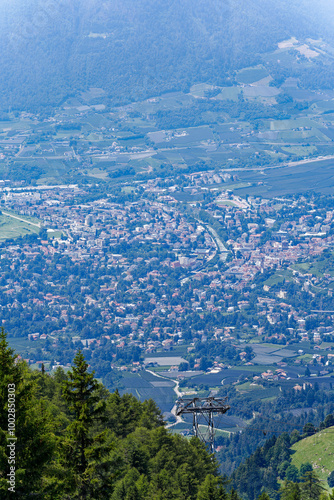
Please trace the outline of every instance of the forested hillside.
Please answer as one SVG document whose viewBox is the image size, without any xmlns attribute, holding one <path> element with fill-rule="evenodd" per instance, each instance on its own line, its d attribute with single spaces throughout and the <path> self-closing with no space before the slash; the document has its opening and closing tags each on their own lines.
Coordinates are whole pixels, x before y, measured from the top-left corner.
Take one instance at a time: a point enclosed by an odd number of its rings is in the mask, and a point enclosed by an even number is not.
<svg viewBox="0 0 334 500">
<path fill-rule="evenodd" d="M 224 474 L 231 475 L 236 468 L 260 446 L 265 444 L 269 437 L 278 436 L 284 433 L 293 434 L 295 440 L 301 439 L 305 425 L 310 424 L 315 428 L 324 426 L 321 422 L 326 421 L 326 428 L 328 424 L 327 416 L 334 412 L 334 394 L 332 390 L 321 387 L 316 383 L 314 388 L 310 385 L 306 385 L 299 392 L 292 388 L 288 390 L 279 390 L 277 399 L 272 398 L 268 401 L 253 400 L 249 395 L 237 393 L 235 387 L 228 389 L 221 389 L 219 393 L 222 397 L 227 395 L 231 409 L 228 415 L 236 415 L 241 418 L 250 419 L 255 415 L 246 432 L 232 434 L 228 437 L 217 437 L 216 444 L 220 446 L 217 457 L 221 465 L 221 470 Z"/>
<path fill-rule="evenodd" d="M 224 482 L 217 472 L 217 462 L 210 456 L 197 438 L 190 440 L 171 434 L 164 428 L 161 414 L 152 400 L 141 403 L 130 395 L 120 396 L 117 391 L 111 394 L 89 373 L 88 366 L 81 352 L 76 355 L 72 369 L 66 374 L 59 368 L 53 378 L 42 371 L 30 371 L 23 362 L 17 361 L 13 352 L 8 346 L 5 333 L 1 330 L 0 337 L 0 497 L 4 500 L 8 498 L 64 499 L 157 500 L 169 499 L 174 500 L 239 499 L 234 490 L 229 494 L 225 493 Z"/>
<path fill-rule="evenodd" d="M 311 442 L 308 438 L 320 430 L 320 435 L 333 430 L 334 415 L 328 415 L 318 429 L 311 423 L 305 424 L 302 435 L 295 430 L 269 439 L 248 458 L 232 475 L 232 482 L 218 475 L 218 464 L 214 457 L 209 455 L 204 446 L 197 438 L 187 439 L 179 435 L 174 435 L 165 429 L 160 411 L 152 400 L 141 403 L 130 394 L 120 396 L 118 392 L 110 393 L 97 381 L 80 351 L 75 356 L 72 368 L 66 373 L 59 367 L 53 376 L 46 374 L 43 365 L 41 371 L 32 371 L 9 348 L 5 332 L 0 330 L 0 499 L 12 498 L 14 493 L 19 498 L 56 499 L 161 500 L 277 500 L 331 500 L 333 495 L 328 495 L 313 467 L 313 456 L 309 449 L 318 442 L 318 447 L 313 449 L 315 458 L 322 453 L 320 438 Z M 331 454 L 328 450 L 325 467 L 330 467 Z M 329 487 L 333 483 L 331 474 L 328 479 Z"/>
<path fill-rule="evenodd" d="M 289 433 L 285 432 L 278 437 L 274 436 L 267 439 L 263 446 L 257 448 L 255 452 L 232 474 L 232 484 L 237 487 L 244 500 L 255 500 L 261 490 L 266 490 L 272 500 L 306 500 L 310 499 L 319 500 L 331 500 L 334 496 L 334 490 L 328 494 L 334 484 L 333 460 L 332 455 L 334 415 L 329 414 L 317 429 L 312 423 L 305 424 L 301 435 L 296 429 Z"/>
<path fill-rule="evenodd" d="M 90 87 L 101 87 L 114 102 L 121 100 L 129 101 L 175 89 L 185 89 L 195 82 L 208 82 L 213 84 L 228 85 L 234 77 L 234 70 L 261 62 L 260 53 L 275 50 L 278 42 L 292 36 L 307 38 L 331 37 L 331 7 L 324 2 L 301 1 L 239 0 L 224 1 L 184 0 L 180 2 L 156 0 L 145 0 L 138 2 L 131 0 L 111 0 L 100 2 L 93 0 L 71 0 L 36 2 L 29 0 L 14 0 L 1 3 L 0 10 L 0 101 L 2 108 L 40 109 L 41 106 L 58 104 L 64 97 Z"/>
</svg>

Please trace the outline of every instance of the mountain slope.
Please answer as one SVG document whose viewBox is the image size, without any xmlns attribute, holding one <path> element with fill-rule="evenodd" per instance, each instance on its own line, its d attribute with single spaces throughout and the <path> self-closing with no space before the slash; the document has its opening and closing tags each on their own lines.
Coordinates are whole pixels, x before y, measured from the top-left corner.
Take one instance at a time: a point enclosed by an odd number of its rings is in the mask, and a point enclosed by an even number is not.
<svg viewBox="0 0 334 500">
<path fill-rule="evenodd" d="M 120 98 L 128 100 L 177 88 L 184 88 L 197 81 L 207 81 L 224 84 L 232 70 L 259 63 L 259 53 L 275 49 L 277 42 L 293 35 L 302 38 L 307 36 L 318 37 L 330 31 L 328 9 L 324 2 L 328 21 L 324 22 L 319 5 L 316 23 L 311 0 L 280 1 L 275 3 L 270 0 L 225 0 L 185 0 L 181 2 L 156 0 L 108 0 L 100 2 L 96 0 L 49 0 L 45 3 L 28 0 L 4 0 L 0 7 L 0 103 L 4 109 L 9 105 L 20 108 L 55 104 L 68 94 L 93 86 L 104 88 L 114 101 Z"/>
<path fill-rule="evenodd" d="M 327 481 L 328 476 L 334 469 L 334 427 L 330 427 L 304 439 L 294 444 L 291 448 L 293 452 L 291 463 L 299 469 L 302 463 L 306 463 L 307 462 L 312 464 L 313 468 L 317 473 L 322 481 L 322 485 L 327 489 L 330 490 Z"/>
</svg>

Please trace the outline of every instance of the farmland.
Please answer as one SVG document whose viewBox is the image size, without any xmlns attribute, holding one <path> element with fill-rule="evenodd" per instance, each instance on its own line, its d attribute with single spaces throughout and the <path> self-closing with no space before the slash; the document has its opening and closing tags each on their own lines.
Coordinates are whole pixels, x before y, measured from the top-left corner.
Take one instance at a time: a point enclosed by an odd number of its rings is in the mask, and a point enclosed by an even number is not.
<svg viewBox="0 0 334 500">
<path fill-rule="evenodd" d="M 188 90 L 171 92 L 123 105 L 109 107 L 104 89 L 94 88 L 70 98 L 55 110 L 51 120 L 27 113 L 9 116 L 8 121 L 0 122 L 0 175 L 9 186 L 42 185 L 75 183 L 81 185 L 96 182 L 103 187 L 126 181 L 140 183 L 145 178 L 160 175 L 167 177 L 207 169 L 217 173 L 232 172 L 233 178 L 209 189 L 224 189 L 224 183 L 228 183 L 228 189 L 237 191 L 241 196 L 257 194 L 268 197 L 312 190 L 327 194 L 333 191 L 333 161 L 318 160 L 331 154 L 334 137 L 334 115 L 330 113 L 332 107 L 333 92 L 301 89 L 296 82 L 277 83 L 270 73 L 270 65 L 277 56 L 283 64 L 296 63 L 298 56 L 284 47 L 263 55 L 263 64 L 239 70 L 230 86 L 219 86 L 203 82 L 191 86 Z M 318 50 L 316 45 L 310 45 L 308 55 Z M 317 170 L 317 182 L 313 181 Z M 303 160 L 303 164 L 292 163 Z"/>
<path fill-rule="evenodd" d="M 149 399 L 154 399 L 157 404 L 163 412 L 168 411 L 173 407 L 176 397 L 173 388 L 175 384 L 171 381 L 160 381 L 163 380 L 147 372 L 143 372 L 139 374 L 140 375 L 127 373 L 125 377 L 122 380 L 123 389 L 120 390 L 121 393 L 131 393 L 142 401 Z"/>
</svg>

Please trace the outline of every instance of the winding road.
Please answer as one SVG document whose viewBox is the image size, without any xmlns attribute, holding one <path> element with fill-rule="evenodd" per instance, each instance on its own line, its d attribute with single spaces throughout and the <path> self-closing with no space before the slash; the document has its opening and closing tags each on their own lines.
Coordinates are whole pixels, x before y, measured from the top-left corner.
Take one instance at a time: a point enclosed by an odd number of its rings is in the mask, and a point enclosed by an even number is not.
<svg viewBox="0 0 334 500">
<path fill-rule="evenodd" d="M 165 380 L 171 381 L 175 383 L 175 385 L 173 389 L 175 392 L 177 396 L 177 398 L 183 397 L 183 393 L 179 390 L 179 381 L 158 375 L 158 374 L 150 370 L 145 370 L 149 373 L 159 378 L 161 378 Z M 176 415 L 176 409 L 177 405 L 175 404 L 171 410 L 171 412 L 177 420 L 174 423 L 166 425 L 166 428 L 170 428 L 177 424 L 178 423 L 182 423 L 183 421 L 182 417 Z"/>
</svg>

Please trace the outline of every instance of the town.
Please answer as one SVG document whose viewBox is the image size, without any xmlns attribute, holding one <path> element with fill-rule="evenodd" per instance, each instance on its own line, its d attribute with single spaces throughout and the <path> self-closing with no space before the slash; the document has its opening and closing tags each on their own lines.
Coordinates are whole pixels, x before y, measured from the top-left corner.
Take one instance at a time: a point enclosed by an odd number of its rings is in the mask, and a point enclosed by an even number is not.
<svg viewBox="0 0 334 500">
<path fill-rule="evenodd" d="M 301 91 L 296 80 L 290 78 L 279 87 L 264 66 L 239 71 L 231 88 L 197 83 L 188 90 L 168 93 L 135 102 L 112 105 L 103 89 L 95 88 L 67 99 L 50 113 L 3 112 L 0 123 L 0 303 L 2 324 L 14 349 L 33 368 L 53 373 L 58 369 L 68 370 L 78 348 L 83 350 L 92 370 L 109 389 L 130 392 L 140 399 L 154 398 L 175 430 L 184 430 L 172 412 L 176 397 L 185 394 L 222 394 L 231 387 L 265 401 L 285 387 L 303 393 L 317 384 L 331 385 L 334 331 L 333 291 L 334 287 L 332 165 L 332 116 L 330 111 L 332 92 Z M 223 429 L 236 433 L 243 423 L 233 415 Z M 314 170 L 318 180 L 314 186 Z"/>
<path fill-rule="evenodd" d="M 1 244 L 1 324 L 12 334 L 14 344 L 24 339 L 29 364 L 50 369 L 68 365 L 75 349 L 81 346 L 100 377 L 111 377 L 113 383 L 126 372 L 138 375 L 145 367 L 181 381 L 197 374 L 218 375 L 233 367 L 252 369 L 255 380 L 283 380 L 304 375 L 306 365 L 317 366 L 314 375 L 325 377 L 332 372 L 333 311 L 334 261 L 332 256 L 334 199 L 312 195 L 267 199 L 249 197 L 242 199 L 228 190 L 208 191 L 207 186 L 214 174 L 206 172 L 184 176 L 186 184 L 183 191 L 203 196 L 201 202 L 179 202 L 181 192 L 171 180 L 157 179 L 121 188 L 130 200 L 119 203 L 117 192 L 89 202 L 89 187 L 65 186 L 48 189 L 3 190 L 2 216 L 7 222 L 18 217 L 27 229 L 40 230 Z"/>
</svg>

